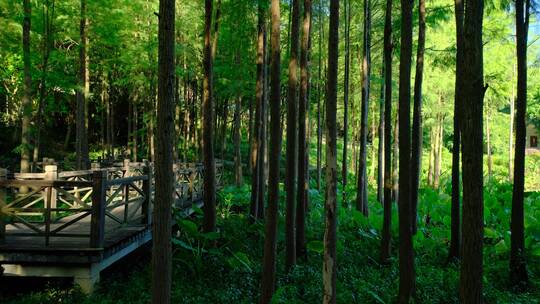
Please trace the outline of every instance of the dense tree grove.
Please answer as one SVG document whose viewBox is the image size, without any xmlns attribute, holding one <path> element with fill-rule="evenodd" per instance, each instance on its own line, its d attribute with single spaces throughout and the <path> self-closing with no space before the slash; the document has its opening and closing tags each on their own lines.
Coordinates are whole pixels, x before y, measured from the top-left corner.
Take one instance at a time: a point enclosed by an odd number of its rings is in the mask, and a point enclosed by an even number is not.
<svg viewBox="0 0 540 304">
<path fill-rule="evenodd" d="M 0 0 L 0 302 L 16 303 L 374 303 L 535 303 L 540 301 L 540 35 L 537 20 L 540 15 L 540 2 L 533 0 L 496 1 L 474 0 L 182 0 Z M 46 205 L 59 190 L 33 189 L 19 180 L 39 180 L 49 163 L 61 170 L 98 175 L 103 167 L 129 161 L 145 168 L 145 186 L 102 193 L 108 205 L 120 191 L 126 195 L 124 213 L 128 217 L 129 192 L 154 191 L 143 198 L 152 203 L 152 217 L 146 221 L 152 249 L 114 265 L 92 294 L 85 294 L 78 286 L 50 280 L 22 288 L 11 275 L 2 276 L 6 230 L 18 215 L 10 203 L 43 192 L 43 207 L 49 220 L 72 208 L 64 199 L 53 207 Z M 175 199 L 186 192 L 200 191 L 201 204 L 177 206 Z M 81 199 L 78 185 L 66 195 L 82 204 L 91 195 L 88 215 L 96 209 L 96 190 Z M 196 175 L 181 175 L 188 166 L 200 167 L 200 186 Z M 19 183 L 15 192 L 7 192 L 9 180 Z M 31 228 L 38 215 L 24 225 Z M 103 216 L 115 217 L 103 208 Z"/>
</svg>

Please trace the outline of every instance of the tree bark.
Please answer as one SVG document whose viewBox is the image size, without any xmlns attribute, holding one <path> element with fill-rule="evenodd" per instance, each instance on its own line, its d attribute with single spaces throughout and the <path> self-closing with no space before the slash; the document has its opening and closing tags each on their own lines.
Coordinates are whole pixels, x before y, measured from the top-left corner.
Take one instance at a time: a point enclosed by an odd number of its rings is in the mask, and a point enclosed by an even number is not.
<svg viewBox="0 0 540 304">
<path fill-rule="evenodd" d="M 324 243 L 323 266 L 323 304 L 332 304 L 336 303 L 336 249 L 337 211 L 337 136 L 336 117 L 338 65 L 339 47 L 339 0 L 330 0 L 330 18 L 328 48 L 328 61 L 326 115 L 326 178 L 325 205 L 325 225 Z"/>
<path fill-rule="evenodd" d="M 236 99 L 234 117 L 234 152 L 235 174 L 235 178 L 236 186 L 239 187 L 242 185 L 243 181 L 241 154 L 240 146 L 241 142 L 241 110 L 242 98 L 238 96 Z"/>
<path fill-rule="evenodd" d="M 268 180 L 269 170 L 268 166 L 269 156 L 267 152 L 268 140 L 268 135 L 267 128 L 269 117 L 267 109 L 268 108 L 269 82 L 268 72 L 269 68 L 270 55 L 267 47 L 268 43 L 266 26 L 266 22 L 265 20 L 264 43 L 264 58 L 263 97 L 261 111 L 262 122 L 261 137 L 261 148 L 259 162 L 259 166 L 261 169 L 259 173 L 259 185 L 258 208 L 257 219 L 264 219 L 264 214 L 265 200 L 264 200 L 266 188 L 266 184 Z"/>
<path fill-rule="evenodd" d="M 172 270 L 171 226 L 173 198 L 171 194 L 173 190 L 174 174 L 172 170 L 173 160 L 174 118 L 175 96 L 175 0 L 160 0 L 159 13 L 159 25 L 158 74 L 157 139 L 156 144 L 155 201 L 154 199 L 153 220 L 152 275 L 152 304 L 163 303 L 168 304 L 171 300 Z"/>
<path fill-rule="evenodd" d="M 348 206 L 346 191 L 348 170 L 347 165 L 348 139 L 348 129 L 349 119 L 348 115 L 349 101 L 349 85 L 350 63 L 350 25 L 351 19 L 350 4 L 350 0 L 346 0 L 344 6 L 345 32 L 345 36 L 344 81 L 344 115 L 343 122 L 344 126 L 343 145 L 342 168 L 342 202 L 344 207 Z"/>
<path fill-rule="evenodd" d="M 370 0 L 364 0 L 364 24 L 363 47 L 362 72 L 362 94 L 361 109 L 360 146 L 360 162 L 357 178 L 357 187 L 356 208 L 366 216 L 368 215 L 367 186 L 367 148 L 368 126 L 368 114 L 370 93 L 371 57 L 370 53 L 371 33 L 371 23 Z"/>
<path fill-rule="evenodd" d="M 258 2 L 258 24 L 257 47 L 257 56 L 256 85 L 255 108 L 255 118 L 253 142 L 251 149 L 251 156 L 250 160 L 252 164 L 252 178 L 250 214 L 253 220 L 257 218 L 259 203 L 258 205 L 260 186 L 260 175 L 263 169 L 261 165 L 260 158 L 262 158 L 261 149 L 261 144 L 262 138 L 266 135 L 262 133 L 263 115 L 262 109 L 264 101 L 264 81 L 265 47 L 265 41 L 266 21 L 265 8 L 262 3 Z"/>
<path fill-rule="evenodd" d="M 317 190 L 321 192 L 322 164 L 322 130 L 321 107 L 322 91 L 321 89 L 323 80 L 322 75 L 322 42 L 324 34 L 323 29 L 323 23 L 322 2 L 319 2 L 319 23 L 319 40 L 318 49 L 319 53 L 318 60 L 318 78 L 317 89 L 318 93 L 317 100 L 317 157 L 316 164 L 317 168 L 316 176 Z"/>
<path fill-rule="evenodd" d="M 280 66 L 280 0 L 271 0 L 271 64 L 270 119 L 269 173 L 268 190 L 268 206 L 266 210 L 265 237 L 262 278 L 261 283 L 261 295 L 259 303 L 264 304 L 270 303 L 275 289 L 276 256 L 277 244 L 277 230 L 279 195 L 279 168 L 281 149 L 281 134 L 280 113 L 281 109 Z"/>
<path fill-rule="evenodd" d="M 461 128 L 460 124 L 462 112 L 461 110 L 464 98 L 463 91 L 463 69 L 464 65 L 463 58 L 463 31 L 464 13 L 463 0 L 454 0 L 455 11 L 456 33 L 456 68 L 455 89 L 454 108 L 453 127 L 454 133 L 453 137 L 452 166 L 452 187 L 451 210 L 451 236 L 449 252 L 449 261 L 460 259 L 461 253 L 460 249 L 461 243 L 460 196 L 460 162 Z"/>
<path fill-rule="evenodd" d="M 483 0 L 465 0 L 465 6 L 463 35 L 463 76 L 464 90 L 462 130 L 464 131 L 462 135 L 463 145 L 462 151 L 463 163 L 463 191 L 462 256 L 460 282 L 460 297 L 461 303 L 483 303 L 483 297 L 483 178 L 483 150 L 478 148 L 483 145 L 483 101 L 485 90 L 483 80 L 483 45 L 482 40 Z"/>
<path fill-rule="evenodd" d="M 386 165 L 384 161 L 384 109 L 385 87 L 384 82 L 381 82 L 381 94 L 379 100 L 379 112 L 378 135 L 377 163 L 377 199 L 381 204 L 383 203 L 384 189 L 384 168 Z M 381 79 L 385 79 L 384 65 L 384 61 L 381 70 Z"/>
<path fill-rule="evenodd" d="M 41 151 L 41 132 L 43 128 L 43 117 L 47 94 L 47 85 L 48 67 L 50 52 L 53 46 L 52 45 L 53 22 L 55 17 L 55 10 L 54 1 L 52 1 L 52 6 L 49 0 L 46 0 L 43 5 L 43 47 L 42 70 L 42 75 L 40 80 L 38 109 L 36 117 L 36 136 L 34 144 L 33 157 L 33 161 L 37 162 L 39 159 Z"/>
<path fill-rule="evenodd" d="M 208 232 L 215 231 L 216 221 L 216 191 L 214 151 L 213 142 L 214 103 L 213 96 L 213 67 L 211 40 L 212 11 L 213 0 L 205 0 L 205 20 L 204 55 L 204 69 L 202 115 L 203 127 L 202 131 L 203 135 L 202 140 L 204 175 L 203 188 L 204 213 L 203 224 L 203 231 Z"/>
<path fill-rule="evenodd" d="M 297 113 L 298 101 L 297 89 L 298 85 L 298 81 L 297 77 L 298 71 L 298 57 L 300 6 L 300 0 L 292 0 L 292 16 L 291 35 L 288 88 L 287 111 L 286 153 L 286 167 L 285 176 L 286 198 L 285 244 L 285 263 L 286 271 L 289 271 L 296 262 L 295 233 L 295 198 L 297 178 L 297 125 L 298 117 Z"/>
<path fill-rule="evenodd" d="M 412 217 L 411 221 L 412 227 L 412 233 L 416 235 L 417 229 L 417 216 L 418 192 L 421 172 L 422 146 L 423 142 L 422 119 L 422 90 L 424 59 L 424 55 L 426 28 L 426 13 L 425 0 L 419 0 L 419 19 L 418 40 L 414 90 L 414 104 L 413 115 L 412 138 L 411 172 L 411 181 L 412 185 L 411 192 L 411 211 Z"/>
<path fill-rule="evenodd" d="M 386 0 L 386 6 L 384 32 L 384 76 L 385 96 L 384 105 L 384 161 L 384 170 L 383 221 L 381 248 L 381 261 L 388 264 L 391 253 L 391 228 L 392 206 L 392 144 L 391 142 L 392 124 L 392 51 L 393 47 L 392 42 L 392 0 Z M 395 153 L 394 157 L 398 157 Z"/>
<path fill-rule="evenodd" d="M 31 5 L 30 0 L 23 0 L 23 7 L 24 12 L 23 23 L 23 35 L 22 39 L 23 49 L 24 81 L 24 92 L 21 105 L 23 113 L 22 117 L 21 136 L 21 150 L 20 173 L 26 173 L 30 172 L 30 144 L 31 140 L 30 129 L 30 125 L 32 114 L 32 87 L 31 64 L 30 51 L 31 11 Z M 22 187 L 21 192 L 23 193 L 27 191 L 26 187 Z"/>
<path fill-rule="evenodd" d="M 77 169 L 84 170 L 88 168 L 89 159 L 88 152 L 88 131 L 87 108 L 87 99 L 89 92 L 88 54 L 87 56 L 88 39 L 87 32 L 88 20 L 86 15 L 87 13 L 87 0 L 80 0 L 80 12 L 81 16 L 80 25 L 79 65 L 79 74 L 78 72 L 79 87 L 76 92 L 77 108 L 76 114 L 77 137 L 76 141 Z"/>
<path fill-rule="evenodd" d="M 492 171 L 493 163 L 491 149 L 491 130 L 489 121 L 490 113 L 489 106 L 485 107 L 488 108 L 486 112 L 487 116 L 485 120 L 486 128 L 486 149 L 488 161 L 487 160 L 488 166 L 488 181 L 490 181 L 492 177 Z"/>
<path fill-rule="evenodd" d="M 525 243 L 524 230 L 524 182 L 525 168 L 526 124 L 527 92 L 527 39 L 528 33 L 530 0 L 516 0 L 516 36 L 517 69 L 516 134 L 515 160 L 514 169 L 514 182 L 512 202 L 511 227 L 510 277 L 511 283 L 518 287 L 525 287 L 528 281 L 528 275 L 526 267 Z"/>
<path fill-rule="evenodd" d="M 401 0 L 401 40 L 400 61 L 399 84 L 399 149 L 400 153 L 399 158 L 399 202 L 398 206 L 399 220 L 399 290 L 398 303 L 409 303 L 415 292 L 415 278 L 414 257 L 411 224 L 411 166 L 410 162 L 411 148 L 410 119 L 410 86 L 412 47 L 412 15 L 413 1 L 409 0 Z"/>
<path fill-rule="evenodd" d="M 301 53 L 300 59 L 301 73 L 301 80 L 299 98 L 299 124 L 298 133 L 299 137 L 298 166 L 298 179 L 297 194 L 296 217 L 296 252 L 297 258 L 301 258 L 305 261 L 307 257 L 305 227 L 305 214 L 307 207 L 307 203 L 309 186 L 308 173 L 309 158 L 308 150 L 309 144 L 307 140 L 309 138 L 308 131 L 309 96 L 308 92 L 310 84 L 309 75 L 309 51 L 311 24 L 311 0 L 304 0 L 304 6 L 302 28 Z"/>
<path fill-rule="evenodd" d="M 399 166 L 399 109 L 399 102 L 396 105 L 396 114 L 394 118 L 394 126 L 393 133 L 394 131 L 393 138 L 394 140 L 392 149 L 393 149 L 392 155 L 394 155 L 393 159 L 392 170 L 392 193 L 393 201 L 398 202 L 399 194 L 399 180 L 398 182 L 399 176 L 398 172 Z"/>
<path fill-rule="evenodd" d="M 509 131 L 509 144 L 508 157 L 509 157 L 508 161 L 508 165 L 509 183 L 513 183 L 514 180 L 513 175 L 513 169 L 514 147 L 514 133 L 515 111 L 515 95 L 514 86 L 512 86 L 512 95 L 510 101 L 510 108 Z"/>
</svg>

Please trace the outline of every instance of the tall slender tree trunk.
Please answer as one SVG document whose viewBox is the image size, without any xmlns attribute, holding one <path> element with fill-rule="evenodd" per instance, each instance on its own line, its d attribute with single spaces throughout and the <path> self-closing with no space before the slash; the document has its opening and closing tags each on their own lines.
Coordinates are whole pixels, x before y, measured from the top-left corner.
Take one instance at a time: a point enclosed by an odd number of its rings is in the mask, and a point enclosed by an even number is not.
<svg viewBox="0 0 540 304">
<path fill-rule="evenodd" d="M 171 227 L 173 198 L 171 194 L 174 181 L 174 174 L 172 170 L 173 160 L 174 119 L 175 95 L 175 0 L 160 0 L 159 11 L 159 26 L 158 75 L 157 138 L 155 184 L 155 198 L 153 212 L 152 278 L 152 303 L 156 304 L 161 303 L 167 304 L 171 302 L 172 268 Z"/>
<path fill-rule="evenodd" d="M 381 261 L 388 264 L 391 253 L 391 231 L 392 209 L 392 149 L 391 136 L 392 130 L 392 51 L 393 47 L 392 42 L 392 4 L 393 0 L 386 0 L 384 35 L 384 86 L 385 88 L 384 101 L 384 170 L 383 221 L 381 248 Z M 396 153 L 393 157 L 397 157 Z"/>
<path fill-rule="evenodd" d="M 437 116 L 437 119 L 435 129 L 435 135 L 434 156 L 433 179 L 433 184 L 434 188 L 438 189 L 440 184 L 441 164 L 441 160 L 442 136 L 443 128 L 442 124 L 443 124 L 442 114 Z"/>
<path fill-rule="evenodd" d="M 460 125 L 462 113 L 462 109 L 464 97 L 463 92 L 464 87 L 463 80 L 463 69 L 464 65 L 463 58 L 463 37 L 464 8 L 463 0 L 454 0 L 455 12 L 456 34 L 456 70 L 455 89 L 454 108 L 453 127 L 454 133 L 453 137 L 452 166 L 452 187 L 451 210 L 451 236 L 448 261 L 456 260 L 460 258 L 461 254 L 460 248 L 461 244 L 461 228 L 460 209 L 461 205 L 460 192 L 460 175 L 461 129 Z"/>
<path fill-rule="evenodd" d="M 87 13 L 87 0 L 81 0 L 80 3 L 80 34 L 79 57 L 79 71 L 78 75 L 80 88 L 77 89 L 76 97 L 77 103 L 77 117 L 76 121 L 77 131 L 76 147 L 77 161 L 77 169 L 82 170 L 87 169 L 89 161 L 88 152 L 88 134 L 87 105 L 87 99 L 89 92 L 88 54 L 87 53 L 88 42 L 87 29 L 88 24 Z"/>
<path fill-rule="evenodd" d="M 361 109 L 360 146 L 360 162 L 357 178 L 357 187 L 356 208 L 366 216 L 368 215 L 367 186 L 367 148 L 368 126 L 368 115 L 370 92 L 370 83 L 371 57 L 370 53 L 371 33 L 371 23 L 370 0 L 364 0 L 364 24 L 363 47 L 362 72 L 362 94 Z"/>
<path fill-rule="evenodd" d="M 377 162 L 377 200 L 381 203 L 383 203 L 384 189 L 384 168 L 386 164 L 384 162 L 384 109 L 385 87 L 384 82 L 381 82 L 381 95 L 379 99 L 379 111 L 378 134 Z M 385 79 L 384 65 L 384 61 L 381 70 L 381 79 Z"/>
<path fill-rule="evenodd" d="M 462 128 L 463 132 L 462 136 L 463 144 L 462 152 L 463 162 L 463 183 L 462 232 L 462 254 L 460 284 L 460 297 L 461 303 L 483 303 L 483 180 L 483 150 L 478 148 L 483 145 L 483 102 L 485 91 L 483 80 L 483 51 L 482 34 L 483 12 L 483 0 L 465 0 L 463 52 L 463 72 L 464 96 L 462 112 L 463 113 Z"/>
<path fill-rule="evenodd" d="M 271 66 L 270 75 L 271 79 L 270 104 L 270 129 L 269 162 L 268 201 L 268 206 L 266 210 L 265 237 L 262 278 L 261 283 L 261 295 L 259 303 L 264 304 L 270 303 L 275 289 L 276 256 L 277 244 L 277 230 L 279 195 L 279 168 L 281 149 L 281 134 L 280 113 L 281 109 L 280 66 L 280 0 L 271 0 L 271 6 L 270 10 L 271 18 Z"/>
<path fill-rule="evenodd" d="M 528 33 L 530 0 L 516 0 L 516 23 L 517 43 L 516 47 L 517 59 L 517 77 L 516 130 L 516 143 L 514 171 L 514 182 L 512 202 L 511 227 L 510 276 L 511 282 L 514 286 L 525 287 L 528 281 L 528 275 L 526 267 L 524 228 L 524 182 L 525 168 L 526 124 L 527 92 L 527 39 Z"/>
<path fill-rule="evenodd" d="M 236 98 L 234 117 L 234 151 L 235 173 L 235 178 L 236 186 L 239 187 L 242 185 L 243 181 L 241 154 L 240 146 L 241 142 L 241 111 L 242 97 Z"/>
<path fill-rule="evenodd" d="M 309 124 L 308 120 L 309 106 L 309 88 L 310 84 L 309 75 L 309 50 L 311 26 L 311 0 L 303 0 L 304 4 L 302 28 L 301 53 L 300 59 L 301 75 L 301 80 L 299 98 L 299 124 L 298 133 L 299 137 L 298 166 L 298 181 L 297 194 L 296 217 L 296 253 L 297 257 L 306 260 L 307 256 L 306 246 L 305 223 L 305 214 L 307 207 L 309 184 L 309 177 L 308 140 L 309 136 L 307 131 Z"/>
<path fill-rule="evenodd" d="M 414 257 L 411 224 L 411 166 L 410 162 L 411 148 L 410 119 L 410 102 L 411 96 L 410 87 L 412 47 L 412 31 L 413 27 L 412 16 L 413 1 L 409 0 L 401 0 L 401 38 L 400 61 L 399 84 L 399 149 L 400 153 L 399 158 L 399 202 L 398 207 L 399 221 L 399 291 L 398 302 L 404 304 L 409 303 L 415 292 L 415 276 Z"/>
<path fill-rule="evenodd" d="M 297 172 L 297 128 L 298 116 L 297 114 L 298 100 L 297 90 L 298 86 L 298 81 L 297 77 L 298 71 L 298 56 L 300 12 L 300 0 L 292 0 L 292 14 L 291 37 L 288 86 L 287 114 L 286 151 L 287 163 L 285 175 L 286 199 L 285 243 L 286 249 L 285 267 L 288 271 L 296 262 L 295 233 L 295 200 Z"/>
<path fill-rule="evenodd" d="M 356 205 L 356 209 L 363 212 L 366 217 L 368 215 L 367 188 L 367 146 L 368 124 L 369 94 L 370 85 L 371 65 L 371 23 L 370 0 L 364 0 L 364 28 L 363 47 L 362 70 L 362 100 L 360 120 L 360 163 L 357 176 Z"/>
<path fill-rule="evenodd" d="M 336 303 L 336 260 L 337 256 L 336 254 L 337 206 L 337 128 L 336 124 L 337 92 L 339 45 L 339 0 L 330 0 L 330 18 L 328 48 L 328 61 L 326 115 L 326 180 L 325 203 L 325 225 L 324 243 L 323 266 L 323 304 L 332 304 Z"/>
<path fill-rule="evenodd" d="M 514 180 L 513 175 L 513 169 L 514 147 L 514 133 L 515 111 L 515 90 L 513 85 L 512 87 L 512 95 L 510 101 L 510 107 L 509 130 L 509 136 L 508 165 L 508 169 L 509 183 L 513 183 Z"/>
<path fill-rule="evenodd" d="M 138 109 L 136 101 L 133 106 L 133 156 L 133 161 L 136 162 L 138 161 Z"/>
<path fill-rule="evenodd" d="M 399 169 L 399 102 L 396 105 L 396 114 L 394 118 L 395 119 L 393 133 L 394 131 L 393 138 L 394 140 L 392 150 L 393 148 L 392 155 L 394 155 L 393 159 L 392 168 L 392 182 L 393 188 L 392 193 L 393 201 L 398 202 L 399 196 L 399 173 L 398 175 Z"/>
<path fill-rule="evenodd" d="M 268 106 L 269 84 L 269 79 L 268 75 L 270 56 L 267 45 L 268 45 L 267 37 L 266 22 L 265 20 L 264 37 L 264 50 L 263 95 L 261 110 L 262 125 L 261 126 L 261 146 L 259 162 L 260 171 L 259 174 L 259 185 L 258 208 L 257 219 L 264 219 L 264 214 L 265 200 L 264 200 L 269 171 L 268 165 L 269 157 L 267 152 L 268 140 L 268 134 L 267 130 L 268 120 L 268 114 L 267 110 Z"/>
<path fill-rule="evenodd" d="M 411 195 L 412 233 L 416 235 L 417 229 L 417 216 L 418 192 L 421 172 L 422 146 L 423 142 L 422 119 L 422 86 L 423 78 L 424 56 L 426 25 L 426 13 L 425 0 L 419 0 L 419 19 L 418 40 L 414 88 L 414 102 L 413 115 L 412 138 L 411 171 Z"/>
<path fill-rule="evenodd" d="M 202 119 L 203 123 L 202 130 L 203 135 L 202 138 L 203 160 L 204 169 L 203 193 L 204 209 L 203 228 L 205 232 L 210 232 L 215 230 L 216 222 L 216 196 L 215 192 L 216 188 L 213 137 L 214 108 L 213 91 L 213 68 L 211 40 L 212 11 L 213 0 L 205 0 L 205 26 L 204 49 L 204 72 L 202 104 Z"/>
<path fill-rule="evenodd" d="M 317 88 L 318 92 L 317 101 L 317 157 L 316 164 L 317 168 L 316 176 L 317 190 L 321 191 L 322 165 L 322 130 L 321 107 L 322 91 L 321 89 L 323 80 L 322 75 L 322 42 L 324 34 L 323 31 L 323 24 L 322 1 L 319 4 L 319 13 L 318 17 L 319 31 L 319 40 L 318 49 L 319 53 L 318 60 L 318 79 Z"/>
<path fill-rule="evenodd" d="M 46 0 L 43 4 L 43 47 L 42 70 L 41 80 L 40 80 L 38 109 L 36 117 L 36 134 L 33 153 L 33 161 L 37 162 L 39 159 L 41 151 L 41 132 L 43 128 L 43 117 L 47 94 L 47 86 L 48 66 L 50 54 L 52 47 L 52 42 L 53 22 L 55 14 L 54 0 L 51 5 L 50 0 Z"/>
<path fill-rule="evenodd" d="M 259 2 L 258 5 L 258 25 L 257 48 L 257 56 L 256 85 L 255 108 L 255 118 L 253 142 L 251 149 L 251 156 L 250 161 L 252 164 L 252 180 L 250 214 L 253 219 L 257 218 L 259 204 L 258 203 L 260 187 L 260 180 L 259 176 L 262 171 L 262 168 L 260 158 L 262 158 L 261 149 L 261 144 L 262 138 L 266 135 L 262 133 L 263 115 L 262 109 L 264 101 L 264 81 L 265 47 L 265 33 L 266 29 L 265 6 Z"/>
<path fill-rule="evenodd" d="M 31 5 L 30 0 L 23 0 L 23 7 L 24 12 L 23 23 L 23 35 L 22 40 L 23 48 L 24 80 L 24 92 L 21 105 L 23 113 L 22 117 L 21 140 L 21 151 L 20 172 L 25 173 L 30 172 L 30 144 L 31 140 L 30 129 L 30 125 L 32 114 L 32 85 L 30 47 L 31 15 Z M 23 193 L 29 190 L 24 187 L 20 189 Z"/>
<path fill-rule="evenodd" d="M 343 122 L 344 126 L 343 145 L 342 168 L 342 202 L 344 207 L 348 205 L 346 193 L 347 179 L 348 172 L 347 163 L 348 139 L 348 129 L 349 119 L 348 115 L 349 101 L 349 85 L 350 63 L 350 25 L 351 19 L 350 4 L 350 0 L 346 0 L 344 5 L 345 33 L 345 41 L 344 86 L 344 115 Z"/>
<path fill-rule="evenodd" d="M 492 160 L 491 145 L 491 130 L 489 120 L 491 110 L 487 109 L 486 114 L 487 114 L 485 119 L 486 131 L 486 149 L 488 161 L 487 160 L 488 168 L 488 181 L 490 181 L 492 177 L 493 159 Z M 487 108 L 489 107 L 488 105 Z"/>
<path fill-rule="evenodd" d="M 228 111 L 229 107 L 228 102 L 228 98 L 225 98 L 223 102 L 224 102 L 223 109 L 223 115 L 222 120 L 223 118 L 221 133 L 221 137 L 220 135 L 221 141 L 221 145 L 220 149 L 221 159 L 225 159 L 225 154 L 227 139 L 227 135 L 228 115 Z"/>
</svg>

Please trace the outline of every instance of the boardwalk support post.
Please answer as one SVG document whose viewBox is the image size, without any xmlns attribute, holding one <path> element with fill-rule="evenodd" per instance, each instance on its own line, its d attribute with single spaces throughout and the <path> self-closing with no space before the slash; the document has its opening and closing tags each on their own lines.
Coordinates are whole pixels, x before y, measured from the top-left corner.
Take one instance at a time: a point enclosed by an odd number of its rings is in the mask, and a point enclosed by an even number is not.
<svg viewBox="0 0 540 304">
<path fill-rule="evenodd" d="M 52 186 L 45 190 L 44 195 L 46 195 L 46 201 L 49 207 L 53 209 L 57 208 L 57 190 Z M 48 180 L 53 181 L 58 180 L 58 170 L 56 165 L 45 165 L 48 160 L 44 158 L 44 162 L 45 180 Z M 52 211 L 50 215 L 53 221 L 56 217 L 57 213 Z"/>
<path fill-rule="evenodd" d="M 6 199 L 6 188 L 4 187 L 0 187 L 0 244 L 6 243 L 5 242 L 6 224 L 4 220 L 4 215 L 1 209 L 5 203 L 6 204 L 7 204 Z M 0 181 L 3 181 L 7 179 L 7 169 L 0 169 Z"/>
<path fill-rule="evenodd" d="M 102 248 L 104 245 L 105 223 L 105 215 L 106 195 L 105 195 L 107 179 L 107 175 L 106 171 L 93 171 L 93 182 L 92 205 L 91 225 L 90 230 L 90 247 L 95 248 Z"/>
<path fill-rule="evenodd" d="M 142 204 L 142 224 L 149 225 L 151 224 L 152 213 L 151 212 L 152 188 L 152 180 L 153 172 L 151 164 L 146 160 L 143 169 L 143 175 L 146 175 L 148 178 L 145 180 L 143 180 L 143 190 L 145 198 Z"/>
</svg>

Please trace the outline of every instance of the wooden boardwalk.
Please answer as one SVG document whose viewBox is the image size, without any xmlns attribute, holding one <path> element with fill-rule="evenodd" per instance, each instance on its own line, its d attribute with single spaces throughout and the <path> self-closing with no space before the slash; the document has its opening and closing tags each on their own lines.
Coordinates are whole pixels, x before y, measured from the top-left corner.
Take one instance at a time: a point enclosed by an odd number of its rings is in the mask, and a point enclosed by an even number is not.
<svg viewBox="0 0 540 304">
<path fill-rule="evenodd" d="M 112 167 L 102 168 L 94 166 L 93 170 L 58 172 L 55 165 L 44 166 L 45 173 L 36 173 L 7 175 L 5 171 L 0 172 L 0 264 L 4 269 L 4 275 L 25 276 L 72 277 L 85 291 L 90 292 L 95 282 L 99 280 L 99 272 L 138 248 L 151 241 L 151 219 L 153 195 L 153 180 L 152 165 L 148 163 L 132 163 L 125 161 Z M 182 214 L 189 215 L 194 205 L 202 206 L 202 166 L 198 164 L 175 164 L 173 169 L 175 174 L 174 208 Z M 221 180 L 221 165 L 217 164 L 217 185 Z"/>
</svg>

